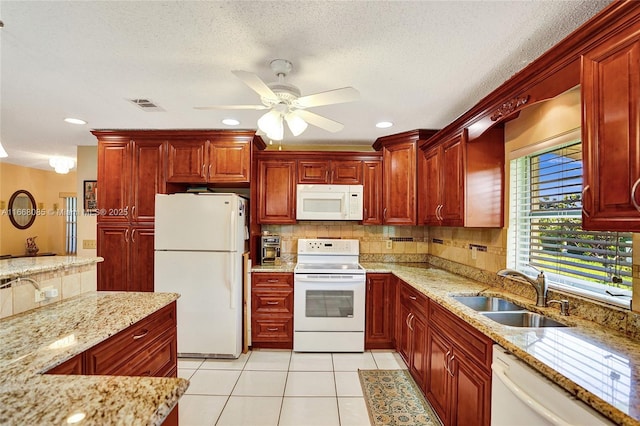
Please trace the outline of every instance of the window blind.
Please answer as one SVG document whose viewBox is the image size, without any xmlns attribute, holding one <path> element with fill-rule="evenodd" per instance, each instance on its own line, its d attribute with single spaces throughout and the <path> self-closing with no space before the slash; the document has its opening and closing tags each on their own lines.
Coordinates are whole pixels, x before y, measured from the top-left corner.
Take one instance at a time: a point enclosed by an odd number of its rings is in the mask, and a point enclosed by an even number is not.
<svg viewBox="0 0 640 426">
<path fill-rule="evenodd" d="M 529 267 L 534 267 L 545 271 L 549 281 L 601 294 L 630 296 L 632 285 L 632 234 L 628 233 L 586 231 L 581 228 L 582 154 L 582 144 L 578 142 L 565 146 L 553 148 L 545 152 L 515 159 L 510 162 L 511 183 L 510 192 L 511 201 L 508 266 L 526 272 Z"/>
</svg>

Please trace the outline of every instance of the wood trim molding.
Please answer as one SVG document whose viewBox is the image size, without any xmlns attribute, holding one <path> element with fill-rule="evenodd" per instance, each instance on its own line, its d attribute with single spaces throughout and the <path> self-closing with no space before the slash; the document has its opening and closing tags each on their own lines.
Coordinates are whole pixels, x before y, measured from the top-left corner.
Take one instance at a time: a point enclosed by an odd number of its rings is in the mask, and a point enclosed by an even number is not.
<svg viewBox="0 0 640 426">
<path fill-rule="evenodd" d="M 504 103 L 490 116 L 491 121 L 496 121 L 511 114 L 527 103 L 531 97 L 528 95 L 524 95 L 526 96 L 515 97 Z"/>
</svg>

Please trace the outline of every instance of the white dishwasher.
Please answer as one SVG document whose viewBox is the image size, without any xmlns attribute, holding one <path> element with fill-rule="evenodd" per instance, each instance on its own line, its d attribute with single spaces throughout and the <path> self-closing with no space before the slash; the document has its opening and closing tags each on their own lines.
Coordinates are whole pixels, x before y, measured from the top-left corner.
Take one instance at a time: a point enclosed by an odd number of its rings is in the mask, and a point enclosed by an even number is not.
<svg viewBox="0 0 640 426">
<path fill-rule="evenodd" d="M 511 426 L 570 425 L 588 426 L 595 425 L 613 425 L 610 421 L 583 402 L 574 397 L 498 345 L 493 345 L 492 382 L 491 421 L 492 426 Z"/>
</svg>

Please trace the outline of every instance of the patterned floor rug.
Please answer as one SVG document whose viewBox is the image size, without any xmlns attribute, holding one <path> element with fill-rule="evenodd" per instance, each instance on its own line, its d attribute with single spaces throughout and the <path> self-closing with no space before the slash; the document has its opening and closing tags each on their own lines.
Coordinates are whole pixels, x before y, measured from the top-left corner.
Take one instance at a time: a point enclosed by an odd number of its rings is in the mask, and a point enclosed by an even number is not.
<svg viewBox="0 0 640 426">
<path fill-rule="evenodd" d="M 379 426 L 385 425 L 412 426 L 422 425 L 435 426 L 441 426 L 439 419 L 428 402 L 427 402 L 407 370 L 358 370 L 359 376 L 372 425 Z"/>
</svg>

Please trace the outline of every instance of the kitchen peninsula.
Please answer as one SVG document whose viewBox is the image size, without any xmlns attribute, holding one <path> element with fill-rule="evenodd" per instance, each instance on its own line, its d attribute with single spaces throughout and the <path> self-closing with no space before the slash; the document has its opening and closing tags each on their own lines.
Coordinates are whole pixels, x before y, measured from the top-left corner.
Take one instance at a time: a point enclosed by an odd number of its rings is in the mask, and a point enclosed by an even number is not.
<svg viewBox="0 0 640 426">
<path fill-rule="evenodd" d="M 79 422 L 86 424 L 148 424 L 175 423 L 177 418 L 176 404 L 188 386 L 188 381 L 176 377 L 177 366 L 175 302 L 180 295 L 172 293 L 105 292 L 89 291 L 0 319 L 0 424 L 57 424 Z M 91 275 L 90 271 L 78 272 L 76 268 L 92 267 L 95 275 L 95 263 L 102 258 L 59 257 L 55 259 L 2 260 L 0 277 L 6 285 L 10 279 L 52 274 L 64 281 L 64 270 Z M 36 285 L 19 282 L 13 290 L 24 287 L 32 291 Z"/>
</svg>

